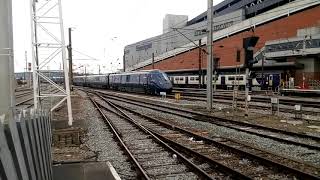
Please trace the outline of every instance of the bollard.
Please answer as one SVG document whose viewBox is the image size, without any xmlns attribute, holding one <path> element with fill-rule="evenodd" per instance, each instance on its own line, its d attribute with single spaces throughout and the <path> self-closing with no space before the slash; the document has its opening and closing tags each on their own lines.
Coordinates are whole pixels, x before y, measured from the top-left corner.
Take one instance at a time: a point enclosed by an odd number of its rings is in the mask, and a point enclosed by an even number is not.
<svg viewBox="0 0 320 180">
<path fill-rule="evenodd" d="M 181 96 L 180 93 L 175 93 L 175 100 L 178 100 L 176 101 L 180 100 Z"/>
<path fill-rule="evenodd" d="M 279 99 L 277 98 L 272 97 L 271 100 L 271 113 L 272 115 L 279 114 Z"/>
<path fill-rule="evenodd" d="M 299 104 L 294 106 L 295 112 L 295 119 L 302 119 L 302 106 L 303 105 Z"/>
<path fill-rule="evenodd" d="M 160 92 L 161 98 L 162 99 L 166 99 L 166 92 Z"/>
</svg>

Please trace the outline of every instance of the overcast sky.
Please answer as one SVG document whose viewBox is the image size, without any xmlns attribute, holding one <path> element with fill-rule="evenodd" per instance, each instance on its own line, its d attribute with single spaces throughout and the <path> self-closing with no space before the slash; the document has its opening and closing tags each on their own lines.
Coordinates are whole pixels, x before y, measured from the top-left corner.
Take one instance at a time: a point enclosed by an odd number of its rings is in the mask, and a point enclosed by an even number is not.
<svg viewBox="0 0 320 180">
<path fill-rule="evenodd" d="M 118 0 L 114 1 L 104 0 L 62 0 L 64 25 L 65 30 L 69 27 L 74 27 L 73 36 L 73 48 L 85 54 L 100 60 L 94 61 L 75 60 L 76 67 L 83 65 L 90 66 L 87 68 L 90 73 L 98 73 L 98 64 L 106 67 L 101 71 L 105 72 L 117 69 L 122 67 L 122 59 L 124 46 L 144 39 L 158 35 L 162 33 L 162 22 L 165 14 L 170 14 L 189 15 L 189 20 L 205 11 L 207 7 L 207 0 L 137 0 Z M 25 50 L 28 51 L 28 61 L 31 62 L 30 23 L 30 4 L 29 0 L 13 0 L 14 41 L 15 59 L 15 72 L 23 72 L 25 67 L 24 54 Z M 89 58 L 74 51 L 74 59 L 84 59 Z M 54 67 L 47 67 L 51 69 L 59 69 L 59 64 Z M 214 0 L 215 5 L 223 0 Z M 69 37 L 65 34 L 66 41 Z"/>
</svg>

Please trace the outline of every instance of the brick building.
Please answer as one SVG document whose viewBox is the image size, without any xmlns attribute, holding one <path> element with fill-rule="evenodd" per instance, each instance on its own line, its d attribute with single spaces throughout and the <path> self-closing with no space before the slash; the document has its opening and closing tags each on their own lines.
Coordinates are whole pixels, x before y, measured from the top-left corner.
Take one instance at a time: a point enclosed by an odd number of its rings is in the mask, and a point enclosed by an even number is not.
<svg viewBox="0 0 320 180">
<path fill-rule="evenodd" d="M 218 59 L 218 69 L 219 73 L 223 73 L 234 72 L 236 67 L 242 67 L 244 60 L 243 39 L 250 36 L 258 36 L 259 40 L 255 48 L 255 57 L 258 62 L 253 69 L 258 72 L 265 71 L 281 73 L 282 81 L 288 81 L 289 77 L 294 77 L 296 86 L 301 84 L 304 78 L 306 83 L 315 82 L 320 82 L 320 2 L 315 0 L 296 0 L 296 1 L 285 3 L 281 6 L 269 8 L 264 12 L 246 19 L 221 30 L 217 31 L 213 33 L 214 40 L 213 45 L 213 51 L 214 57 Z M 207 62 L 207 58 L 204 51 L 200 51 L 194 44 L 198 44 L 201 38 L 202 44 L 201 48 L 206 49 L 206 35 L 199 39 L 181 46 L 187 48 L 174 48 L 173 50 L 156 55 L 153 60 L 146 59 L 142 62 L 135 64 L 130 70 L 150 69 L 154 68 L 163 70 L 170 74 L 185 73 L 205 73 Z"/>
</svg>

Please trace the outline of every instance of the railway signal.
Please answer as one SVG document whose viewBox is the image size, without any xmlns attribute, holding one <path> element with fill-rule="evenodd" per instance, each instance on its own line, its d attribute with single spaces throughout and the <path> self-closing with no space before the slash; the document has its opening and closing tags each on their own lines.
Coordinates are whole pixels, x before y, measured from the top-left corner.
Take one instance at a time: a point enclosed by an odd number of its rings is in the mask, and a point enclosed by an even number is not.
<svg viewBox="0 0 320 180">
<path fill-rule="evenodd" d="M 249 96 L 249 68 L 252 68 L 254 62 L 253 53 L 254 48 L 257 43 L 259 39 L 260 38 L 256 36 L 252 36 L 243 39 L 243 47 L 245 50 L 245 59 L 244 66 L 246 69 L 246 77 L 245 75 L 246 80 L 245 87 L 246 85 L 245 92 L 245 117 L 247 117 L 249 112 L 248 108 L 249 102 L 248 98 Z"/>
<path fill-rule="evenodd" d="M 253 64 L 256 63 L 253 56 L 253 50 L 259 39 L 260 38 L 256 36 L 253 36 L 245 38 L 243 40 L 243 47 L 245 50 L 245 58 L 244 67 L 247 68 L 252 68 Z"/>
</svg>

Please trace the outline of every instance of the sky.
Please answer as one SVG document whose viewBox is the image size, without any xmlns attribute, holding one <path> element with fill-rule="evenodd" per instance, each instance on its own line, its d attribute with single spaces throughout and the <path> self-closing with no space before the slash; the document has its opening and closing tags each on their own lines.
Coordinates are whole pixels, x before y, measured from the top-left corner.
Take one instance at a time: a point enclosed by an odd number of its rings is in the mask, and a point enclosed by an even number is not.
<svg viewBox="0 0 320 180">
<path fill-rule="evenodd" d="M 82 0 L 62 0 L 63 19 L 66 43 L 68 38 L 67 28 L 73 27 L 72 35 L 73 47 L 76 51 L 73 52 L 74 68 L 76 72 L 83 72 L 85 65 L 88 73 L 98 73 L 98 64 L 102 73 L 114 71 L 123 67 L 122 61 L 124 46 L 158 35 L 162 34 L 162 24 L 165 14 L 171 14 L 188 15 L 189 20 L 207 10 L 207 0 L 134 0 L 118 0 L 114 1 L 108 0 L 92 0 L 88 1 Z M 15 72 L 23 72 L 25 67 L 25 51 L 27 51 L 27 60 L 31 63 L 31 40 L 30 5 L 30 1 L 13 0 L 13 6 L 14 49 L 15 63 Z M 53 70 L 61 68 L 61 64 L 57 62 L 47 67 L 47 69 Z M 214 5 L 223 0 L 213 0 Z"/>
</svg>

